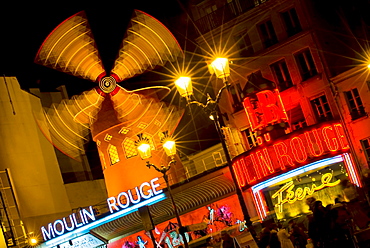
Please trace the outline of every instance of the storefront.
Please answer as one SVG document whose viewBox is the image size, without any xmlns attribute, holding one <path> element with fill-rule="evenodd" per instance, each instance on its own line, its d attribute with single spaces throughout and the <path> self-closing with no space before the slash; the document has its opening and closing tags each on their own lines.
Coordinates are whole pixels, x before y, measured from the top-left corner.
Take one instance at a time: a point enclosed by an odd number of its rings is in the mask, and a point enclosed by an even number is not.
<svg viewBox="0 0 370 248">
<path fill-rule="evenodd" d="M 161 178 L 155 178 L 129 191 L 121 192 L 116 198 L 112 197 L 108 198 L 105 206 L 108 212 L 97 214 L 93 207 L 86 208 L 41 227 L 41 231 L 45 242 L 38 247 L 70 248 L 75 247 L 86 247 L 131 248 L 135 247 L 146 248 L 155 247 L 159 244 L 171 248 L 177 247 L 184 244 L 178 232 L 178 224 L 176 220 L 173 207 Z M 221 244 L 220 232 L 225 229 L 233 236 L 244 237 L 242 242 L 254 242 L 244 224 L 240 207 L 235 191 L 235 187 L 230 177 L 228 168 L 224 167 L 216 171 L 212 172 L 184 185 L 173 185 L 173 193 L 176 204 L 180 214 L 182 225 L 187 228 L 187 239 L 190 247 L 200 247 L 204 245 L 207 239 L 211 238 L 216 246 Z M 145 207 L 149 208 L 149 216 L 141 215 L 140 210 Z M 153 221 L 152 231 L 148 231 L 148 224 Z M 151 239 L 150 233 L 155 237 Z"/>
<path fill-rule="evenodd" d="M 264 139 L 258 147 L 240 155 L 233 160 L 233 167 L 236 173 L 238 184 L 245 190 L 250 191 L 260 219 L 272 218 L 279 220 L 292 218 L 310 212 L 306 199 L 311 196 L 322 201 L 324 205 L 333 204 L 336 197 L 343 197 L 342 186 L 347 180 L 358 187 L 362 186 L 360 181 L 359 174 L 349 151 L 349 145 L 345 137 L 343 127 L 339 122 L 333 121 L 305 128 L 280 137 L 276 140 Z"/>
</svg>

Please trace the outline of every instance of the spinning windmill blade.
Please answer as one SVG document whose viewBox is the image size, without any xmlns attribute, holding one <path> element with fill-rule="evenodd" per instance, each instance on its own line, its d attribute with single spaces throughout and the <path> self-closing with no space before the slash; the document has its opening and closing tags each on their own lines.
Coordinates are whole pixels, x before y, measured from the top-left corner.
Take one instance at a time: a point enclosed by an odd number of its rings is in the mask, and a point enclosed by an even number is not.
<svg viewBox="0 0 370 248">
<path fill-rule="evenodd" d="M 110 72 L 106 71 L 100 58 L 95 41 L 88 22 L 85 12 L 81 11 L 67 19 L 54 29 L 41 46 L 35 58 L 35 63 L 78 77 L 95 82 L 97 86 L 90 90 L 84 92 L 48 109 L 45 114 L 49 130 L 44 132 L 57 148 L 73 158 L 77 158 L 84 149 L 80 139 L 87 141 L 90 129 L 96 133 L 100 131 L 101 125 L 92 128 L 99 118 L 99 113 L 103 108 L 106 113 L 110 107 L 115 110 L 108 126 L 120 123 L 134 123 L 133 119 L 146 119 L 152 114 L 158 117 L 158 111 L 168 114 L 173 113 L 173 120 L 166 120 L 162 118 L 160 126 L 166 125 L 173 130 L 182 114 L 173 106 L 168 106 L 164 104 L 158 104 L 159 100 L 169 93 L 169 89 L 165 87 L 152 87 L 131 91 L 126 90 L 118 85 L 117 83 L 154 68 L 158 66 L 162 66 L 169 61 L 174 61 L 182 52 L 177 41 L 165 26 L 157 20 L 144 12 L 135 10 L 113 67 Z M 157 109 L 154 113 L 152 108 Z M 138 111 L 141 115 L 137 116 Z"/>
</svg>

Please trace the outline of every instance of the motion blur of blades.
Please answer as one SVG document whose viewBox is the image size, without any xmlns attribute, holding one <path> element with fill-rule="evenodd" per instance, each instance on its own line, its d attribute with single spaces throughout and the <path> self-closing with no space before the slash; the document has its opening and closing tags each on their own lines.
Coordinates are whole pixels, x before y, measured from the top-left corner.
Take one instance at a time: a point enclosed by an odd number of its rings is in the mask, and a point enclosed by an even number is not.
<svg viewBox="0 0 370 248">
<path fill-rule="evenodd" d="M 121 81 L 174 61 L 183 53 L 177 41 L 167 28 L 155 18 L 141 11 L 135 10 L 132 17 L 121 47 L 111 72 L 105 71 L 85 12 L 81 11 L 67 19 L 55 28 L 45 40 L 38 52 L 35 59 L 36 63 L 65 73 L 98 83 L 93 89 L 85 91 L 78 95 L 54 105 L 45 111 L 45 117 L 48 131 L 42 124 L 43 132 L 56 148 L 76 160 L 83 152 L 84 145 L 88 140 L 90 132 L 93 138 L 102 131 L 121 123 L 125 123 L 125 134 L 132 138 L 144 130 L 151 135 L 156 136 L 165 129 L 173 133 L 184 111 L 160 101 L 169 93 L 171 89 L 161 86 L 156 86 L 129 91 L 118 85 Z"/>
</svg>

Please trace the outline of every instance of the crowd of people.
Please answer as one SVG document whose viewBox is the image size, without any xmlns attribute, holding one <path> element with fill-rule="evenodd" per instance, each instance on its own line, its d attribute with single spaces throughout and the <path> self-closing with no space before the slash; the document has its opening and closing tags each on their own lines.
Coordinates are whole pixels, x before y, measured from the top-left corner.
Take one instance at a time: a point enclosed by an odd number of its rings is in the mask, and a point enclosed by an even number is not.
<svg viewBox="0 0 370 248">
<path fill-rule="evenodd" d="M 344 248 L 356 248 L 353 232 L 357 229 L 367 227 L 369 223 L 369 218 L 364 212 L 360 211 L 356 203 L 346 202 L 341 201 L 340 197 L 335 199 L 335 204 L 330 204 L 324 207 L 321 201 L 312 197 L 307 202 L 313 214 L 307 215 L 308 223 L 308 227 L 302 223 L 296 223 L 294 219 L 286 223 L 274 223 L 264 226 L 259 235 L 258 246 L 261 248 Z"/>
</svg>

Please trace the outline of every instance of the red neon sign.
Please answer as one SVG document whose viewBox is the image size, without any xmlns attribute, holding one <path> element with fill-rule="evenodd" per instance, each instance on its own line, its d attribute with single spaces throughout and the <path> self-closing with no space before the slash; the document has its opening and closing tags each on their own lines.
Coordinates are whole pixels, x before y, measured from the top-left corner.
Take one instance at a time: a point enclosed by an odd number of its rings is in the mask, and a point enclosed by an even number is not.
<svg viewBox="0 0 370 248">
<path fill-rule="evenodd" d="M 284 139 L 280 139 L 274 143 L 265 145 L 238 156 L 233 161 L 233 168 L 235 172 L 238 183 L 241 187 L 253 185 L 264 180 L 274 174 L 280 172 L 282 173 L 289 169 L 302 166 L 325 155 L 343 152 L 349 150 L 349 144 L 345 138 L 342 125 L 338 123 L 332 123 L 319 127 L 313 127 L 303 132 L 297 132 L 286 135 Z"/>
<path fill-rule="evenodd" d="M 243 104 L 245 110 L 251 127 L 253 131 L 263 128 L 271 124 L 287 121 L 287 117 L 280 95 L 279 91 L 276 89 L 272 91 L 270 90 L 264 90 L 257 93 L 252 96 L 249 96 L 244 99 Z"/>
</svg>

